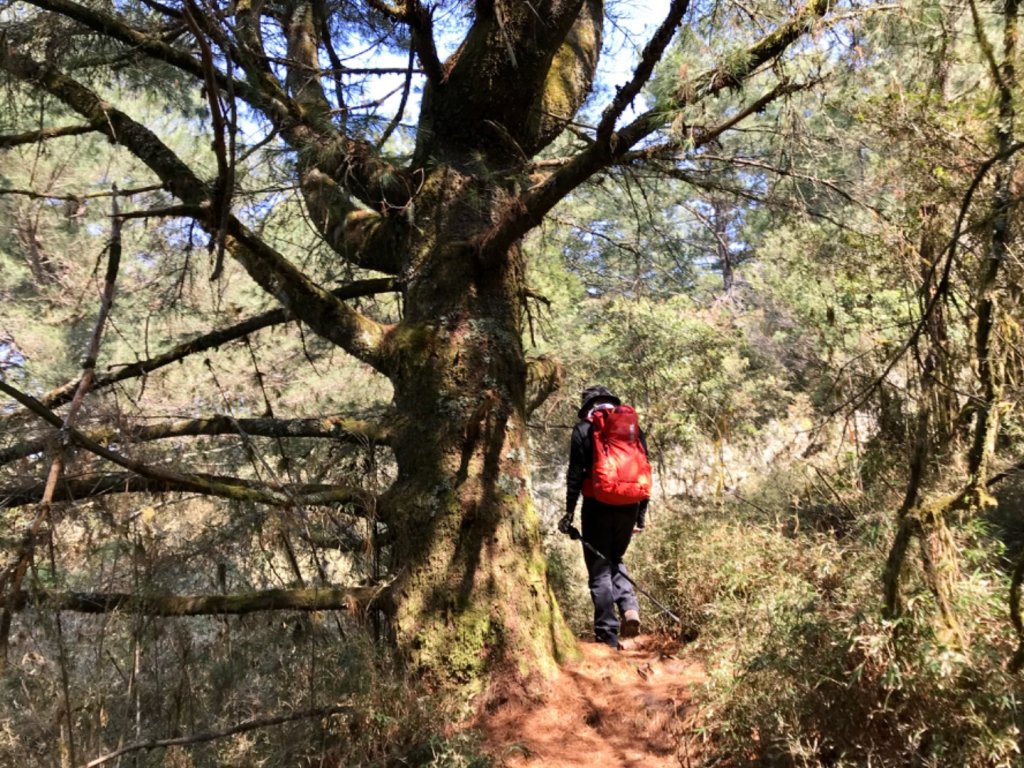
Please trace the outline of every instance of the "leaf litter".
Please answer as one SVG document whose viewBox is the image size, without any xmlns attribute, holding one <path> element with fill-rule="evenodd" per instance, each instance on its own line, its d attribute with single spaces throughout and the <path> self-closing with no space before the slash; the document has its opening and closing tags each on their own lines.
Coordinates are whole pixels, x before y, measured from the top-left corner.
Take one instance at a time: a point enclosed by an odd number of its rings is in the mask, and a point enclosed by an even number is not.
<svg viewBox="0 0 1024 768">
<path fill-rule="evenodd" d="M 485 748 L 497 765 L 509 768 L 570 768 L 599 765 L 617 765 L 626 768 L 686 768 L 700 764 L 701 742 L 693 690 L 707 679 L 701 662 L 684 653 L 678 641 L 658 636 L 640 636 L 629 649 L 617 651 L 599 643 L 581 643 L 582 659 L 565 664 L 540 695 L 521 693 L 505 696 L 477 716 L 471 725 L 483 735 Z"/>
</svg>

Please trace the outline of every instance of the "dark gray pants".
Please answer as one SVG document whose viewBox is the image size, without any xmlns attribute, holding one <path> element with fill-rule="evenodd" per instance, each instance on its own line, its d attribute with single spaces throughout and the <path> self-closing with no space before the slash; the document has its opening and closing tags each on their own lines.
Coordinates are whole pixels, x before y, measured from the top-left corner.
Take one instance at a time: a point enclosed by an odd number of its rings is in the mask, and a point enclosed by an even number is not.
<svg viewBox="0 0 1024 768">
<path fill-rule="evenodd" d="M 628 609 L 638 609 L 638 603 L 632 585 L 625 577 L 629 575 L 621 561 L 630 543 L 638 511 L 638 505 L 615 506 L 603 504 L 592 499 L 584 497 L 581 516 L 582 536 L 595 549 L 607 558 L 598 557 L 584 546 L 584 557 L 588 572 L 588 582 L 594 607 L 594 626 L 595 640 L 617 647 L 621 615 Z"/>
</svg>

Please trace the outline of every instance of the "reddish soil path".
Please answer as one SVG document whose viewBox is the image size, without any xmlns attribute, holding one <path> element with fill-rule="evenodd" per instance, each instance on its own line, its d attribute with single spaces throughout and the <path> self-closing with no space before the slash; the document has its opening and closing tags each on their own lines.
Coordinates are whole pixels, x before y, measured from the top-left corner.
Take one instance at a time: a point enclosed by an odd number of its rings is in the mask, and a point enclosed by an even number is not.
<svg viewBox="0 0 1024 768">
<path fill-rule="evenodd" d="M 512 697 L 491 712 L 484 713 L 476 723 L 496 764 L 510 768 L 575 768 L 602 766 L 686 768 L 699 763 L 699 742 L 692 734 L 695 716 L 691 690 L 705 679 L 702 664 L 686 657 L 678 644 L 641 635 L 634 649 L 619 652 L 595 643 L 582 643 L 583 660 L 566 666 L 541 700 Z"/>
</svg>

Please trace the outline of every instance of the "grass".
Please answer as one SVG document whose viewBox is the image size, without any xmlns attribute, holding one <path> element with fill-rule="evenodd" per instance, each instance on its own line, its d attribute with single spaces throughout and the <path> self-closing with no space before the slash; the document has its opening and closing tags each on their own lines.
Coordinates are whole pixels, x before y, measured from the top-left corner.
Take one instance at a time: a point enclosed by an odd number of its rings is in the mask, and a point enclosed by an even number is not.
<svg viewBox="0 0 1024 768">
<path fill-rule="evenodd" d="M 1009 766 L 1021 764 L 1020 681 L 1005 669 L 1016 642 L 1006 614 L 1008 579 L 998 527 L 976 520 L 954 521 L 962 573 L 957 584 L 957 610 L 968 640 L 956 646 L 936 631 L 934 600 L 921 581 L 916 547 L 908 559 L 904 588 L 907 610 L 898 620 L 882 619 L 882 573 L 894 527 L 897 494 L 886 490 L 847 489 L 840 501 L 779 505 L 789 487 L 807 489 L 803 472 L 796 476 L 781 476 L 743 493 L 747 503 L 728 497 L 713 505 L 669 507 L 633 555 L 634 572 L 700 633 L 691 650 L 704 656 L 709 678 L 700 695 L 705 733 L 719 756 L 732 765 L 831 766 Z"/>
</svg>

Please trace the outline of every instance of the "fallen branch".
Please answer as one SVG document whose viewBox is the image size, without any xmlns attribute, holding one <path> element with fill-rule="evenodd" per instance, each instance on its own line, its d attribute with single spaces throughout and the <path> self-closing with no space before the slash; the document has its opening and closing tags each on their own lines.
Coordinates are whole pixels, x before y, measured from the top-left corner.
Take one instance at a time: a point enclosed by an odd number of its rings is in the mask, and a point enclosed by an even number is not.
<svg viewBox="0 0 1024 768">
<path fill-rule="evenodd" d="M 212 741 L 252 730 L 273 726 L 304 719 L 329 716 L 351 712 L 353 707 L 346 705 L 335 705 L 267 718 L 255 718 L 244 721 L 224 730 L 204 732 L 187 736 L 163 739 L 155 739 L 131 744 L 86 763 L 82 768 L 95 768 L 131 752 Z"/>
</svg>

